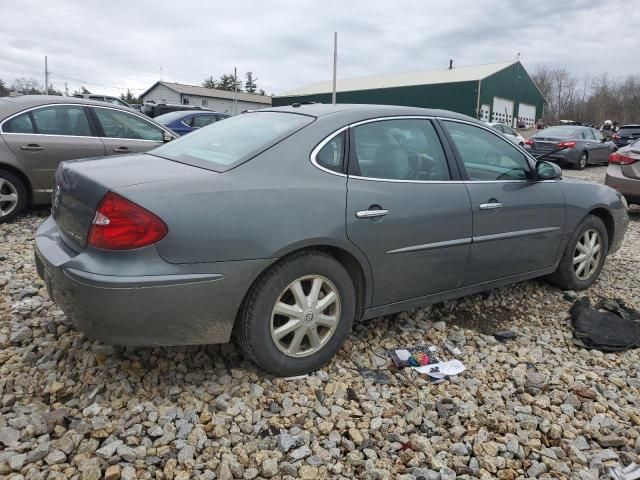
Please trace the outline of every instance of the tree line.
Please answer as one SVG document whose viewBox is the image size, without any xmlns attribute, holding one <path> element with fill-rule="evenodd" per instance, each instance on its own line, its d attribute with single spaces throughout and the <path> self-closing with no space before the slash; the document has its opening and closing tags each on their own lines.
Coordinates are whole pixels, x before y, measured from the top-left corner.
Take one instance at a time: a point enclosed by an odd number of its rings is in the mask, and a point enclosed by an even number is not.
<svg viewBox="0 0 640 480">
<path fill-rule="evenodd" d="M 556 124 L 563 119 L 600 125 L 606 120 L 617 121 L 620 125 L 632 123 L 640 123 L 640 75 L 629 75 L 622 77 L 614 77 L 605 72 L 595 77 L 586 75 L 580 78 L 563 67 L 554 67 L 542 65 L 533 72 L 532 78 L 545 97 L 546 101 L 543 121 L 547 124 Z"/>
<path fill-rule="evenodd" d="M 258 78 L 250 71 L 245 73 L 244 82 L 236 77 L 233 73 L 223 74 L 216 80 L 211 76 L 207 78 L 202 82 L 202 86 L 207 88 L 220 90 L 244 92 L 254 94 L 265 95 L 265 91 L 262 89 L 258 89 L 257 82 Z"/>
</svg>

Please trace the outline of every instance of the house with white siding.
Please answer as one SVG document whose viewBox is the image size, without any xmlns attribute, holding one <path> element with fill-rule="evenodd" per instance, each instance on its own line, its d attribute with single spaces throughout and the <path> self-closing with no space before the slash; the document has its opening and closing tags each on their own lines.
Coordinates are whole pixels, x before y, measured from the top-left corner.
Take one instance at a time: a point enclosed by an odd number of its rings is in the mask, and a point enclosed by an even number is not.
<svg viewBox="0 0 640 480">
<path fill-rule="evenodd" d="M 271 97 L 262 95 L 213 89 L 204 87 L 163 81 L 158 81 L 140 95 L 141 103 L 152 102 L 157 104 L 162 103 L 182 104 L 201 107 L 232 115 L 247 110 L 254 110 L 271 106 Z M 234 98 L 237 98 L 237 106 L 234 106 Z"/>
</svg>

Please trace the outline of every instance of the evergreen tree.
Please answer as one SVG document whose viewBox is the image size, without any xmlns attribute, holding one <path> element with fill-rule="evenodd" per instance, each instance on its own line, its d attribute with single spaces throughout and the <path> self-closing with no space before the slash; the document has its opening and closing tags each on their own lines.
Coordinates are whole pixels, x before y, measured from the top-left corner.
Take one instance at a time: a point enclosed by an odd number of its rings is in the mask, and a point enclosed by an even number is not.
<svg viewBox="0 0 640 480">
<path fill-rule="evenodd" d="M 218 88 L 218 82 L 212 77 L 214 76 L 210 76 L 210 77 L 206 79 L 202 82 L 202 86 L 206 88 L 213 89 L 214 89 Z"/>
<path fill-rule="evenodd" d="M 250 70 L 249 72 L 246 72 L 245 76 L 246 78 L 244 86 L 245 91 L 251 94 L 255 93 L 257 89 L 257 85 L 256 80 L 257 82 L 258 78 L 254 78 L 253 74 Z"/>
</svg>

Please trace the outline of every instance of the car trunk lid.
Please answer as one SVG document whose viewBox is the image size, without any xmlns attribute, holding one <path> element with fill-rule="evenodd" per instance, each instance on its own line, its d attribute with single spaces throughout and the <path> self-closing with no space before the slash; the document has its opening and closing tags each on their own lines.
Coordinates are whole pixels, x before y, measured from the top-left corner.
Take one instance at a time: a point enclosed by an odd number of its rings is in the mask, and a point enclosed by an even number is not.
<svg viewBox="0 0 640 480">
<path fill-rule="evenodd" d="M 116 188 L 147 183 L 157 182 L 201 171 L 198 168 L 147 154 L 114 157 L 62 162 L 56 173 L 56 185 L 53 196 L 52 207 L 52 214 L 58 226 L 59 231 L 63 239 L 71 248 L 78 251 L 86 246 L 87 238 L 98 205 L 107 192 Z"/>
<path fill-rule="evenodd" d="M 557 149 L 557 144 L 563 141 L 568 140 L 558 137 L 531 137 L 530 140 L 534 143 L 531 146 L 532 153 L 537 154 L 542 154 L 550 152 Z"/>
</svg>

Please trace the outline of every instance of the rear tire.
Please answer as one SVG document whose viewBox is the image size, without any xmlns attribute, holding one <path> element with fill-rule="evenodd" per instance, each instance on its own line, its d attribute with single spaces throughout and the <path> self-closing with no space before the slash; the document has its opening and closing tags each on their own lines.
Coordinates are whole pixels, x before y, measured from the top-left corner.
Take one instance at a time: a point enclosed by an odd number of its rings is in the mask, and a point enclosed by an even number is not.
<svg viewBox="0 0 640 480">
<path fill-rule="evenodd" d="M 12 220 L 19 215 L 23 211 L 27 204 L 27 191 L 25 186 L 21 179 L 11 172 L 4 170 L 0 170 L 0 224 L 8 222 Z"/>
<path fill-rule="evenodd" d="M 547 277 L 550 283 L 564 290 L 584 290 L 594 283 L 601 273 L 608 250 L 608 234 L 605 226 L 601 219 L 594 215 L 587 215 L 577 227 L 567 246 L 556 271 Z M 593 243 L 598 245 L 598 251 L 590 256 L 588 252 L 590 240 L 596 239 Z M 584 262 L 584 268 L 579 269 Z"/>
<path fill-rule="evenodd" d="M 588 153 L 585 151 L 583 151 L 580 156 L 577 163 L 574 165 L 575 169 L 580 170 L 582 170 L 587 166 L 588 162 Z"/>
<path fill-rule="evenodd" d="M 236 336 L 247 357 L 269 373 L 280 376 L 291 376 L 305 374 L 318 369 L 328 362 L 338 350 L 350 331 L 355 316 L 356 302 L 356 292 L 350 275 L 338 261 L 325 253 L 308 251 L 294 254 L 276 263 L 258 280 L 249 293 L 236 324 Z"/>
</svg>

